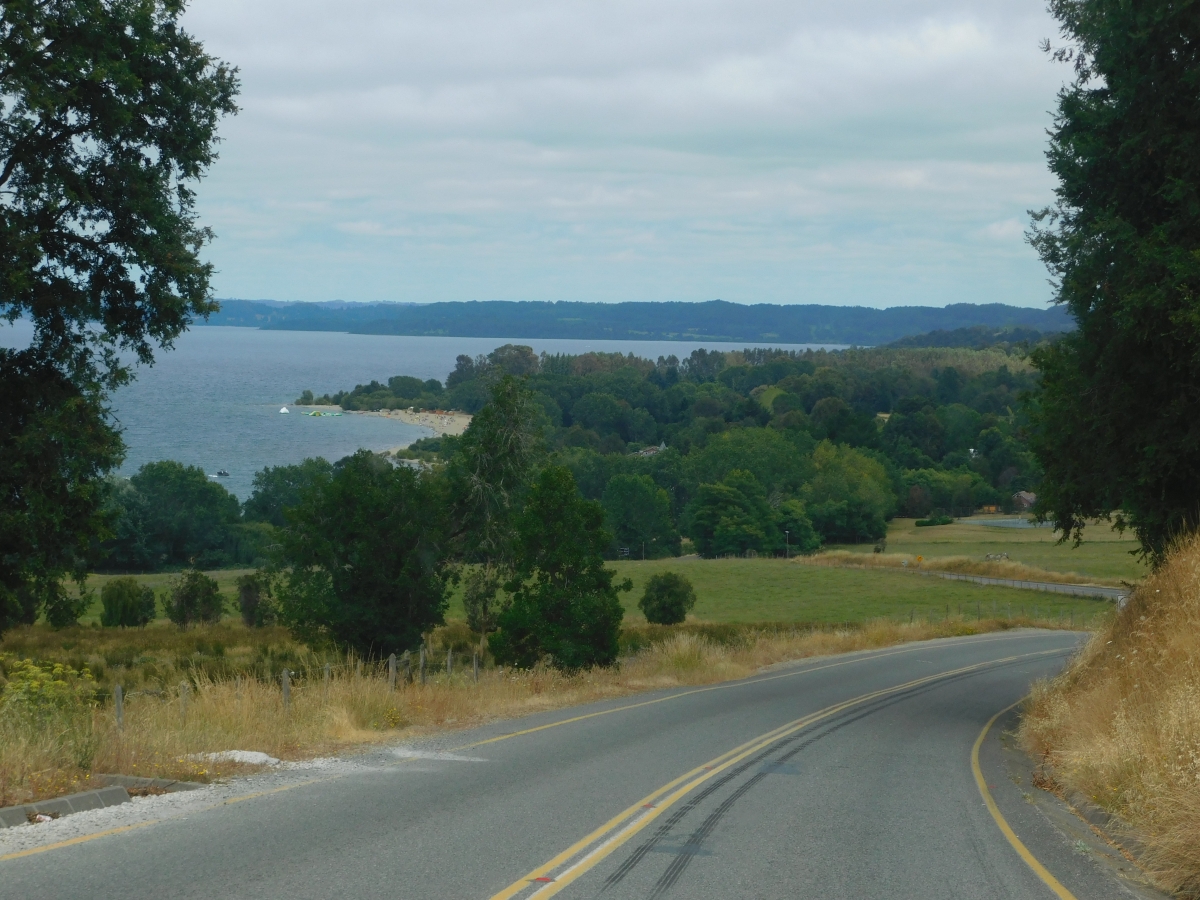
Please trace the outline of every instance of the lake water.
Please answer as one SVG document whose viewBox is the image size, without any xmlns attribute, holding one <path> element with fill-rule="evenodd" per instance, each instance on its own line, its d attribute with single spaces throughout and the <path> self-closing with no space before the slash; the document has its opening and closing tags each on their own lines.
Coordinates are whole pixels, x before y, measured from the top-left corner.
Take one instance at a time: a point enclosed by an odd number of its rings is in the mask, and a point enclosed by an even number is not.
<svg viewBox="0 0 1200 900">
<path fill-rule="evenodd" d="M 311 417 L 278 412 L 309 388 L 318 396 L 398 374 L 445 380 L 458 354 L 479 355 L 509 342 L 530 345 L 537 353 L 631 352 L 650 359 L 673 354 L 683 358 L 697 348 L 741 350 L 746 343 L 650 341 L 596 341 L 355 335 L 329 332 L 271 331 L 234 327 L 200 326 L 182 335 L 172 352 L 159 353 L 155 365 L 138 369 L 136 380 L 112 397 L 112 410 L 128 448 L 121 474 L 128 475 L 150 460 L 175 459 L 213 474 L 222 468 L 231 474 L 220 482 L 242 500 L 249 496 L 253 474 L 265 466 L 291 464 L 316 455 L 335 460 L 362 448 L 382 450 L 405 445 L 432 433 L 427 429 L 373 416 Z M 0 347 L 27 346 L 33 329 L 28 322 L 0 325 Z M 799 350 L 818 345 L 770 345 Z"/>
</svg>

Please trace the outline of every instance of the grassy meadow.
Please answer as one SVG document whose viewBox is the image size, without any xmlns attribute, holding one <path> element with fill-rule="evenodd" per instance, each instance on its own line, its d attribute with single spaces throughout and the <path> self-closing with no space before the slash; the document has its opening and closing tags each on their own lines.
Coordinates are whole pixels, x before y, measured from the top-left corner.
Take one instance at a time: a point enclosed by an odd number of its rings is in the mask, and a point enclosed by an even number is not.
<svg viewBox="0 0 1200 900">
<path fill-rule="evenodd" d="M 634 590 L 622 595 L 628 621 L 645 621 L 636 604 L 652 574 L 671 570 L 690 578 L 697 593 L 697 603 L 692 615 L 699 621 L 751 623 L 769 622 L 824 625 L 859 624 L 872 619 L 938 619 L 948 614 L 976 617 L 1006 616 L 1010 605 L 1014 616 L 1038 607 L 1040 614 L 1056 615 L 1060 607 L 1065 615 L 1088 616 L 1108 608 L 1106 601 L 987 586 L 898 571 L 821 567 L 780 559 L 731 559 L 709 560 L 687 557 L 678 559 L 614 563 L 619 578 L 630 578 Z"/>
</svg>

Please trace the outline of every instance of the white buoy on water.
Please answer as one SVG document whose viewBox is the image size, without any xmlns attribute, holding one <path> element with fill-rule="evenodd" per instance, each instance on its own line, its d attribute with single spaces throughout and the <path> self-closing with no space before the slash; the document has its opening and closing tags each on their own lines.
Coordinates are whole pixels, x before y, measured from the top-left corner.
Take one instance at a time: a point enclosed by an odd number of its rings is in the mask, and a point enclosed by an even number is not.
<svg viewBox="0 0 1200 900">
<path fill-rule="evenodd" d="M 280 409 L 280 413 L 283 414 L 288 414 L 289 412 L 288 408 L 285 406 Z"/>
</svg>

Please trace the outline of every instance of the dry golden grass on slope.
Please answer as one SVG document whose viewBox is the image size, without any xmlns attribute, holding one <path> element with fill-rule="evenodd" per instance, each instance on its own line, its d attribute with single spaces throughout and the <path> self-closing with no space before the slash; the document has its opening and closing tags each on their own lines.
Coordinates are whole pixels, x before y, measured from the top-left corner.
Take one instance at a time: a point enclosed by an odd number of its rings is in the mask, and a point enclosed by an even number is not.
<svg viewBox="0 0 1200 900">
<path fill-rule="evenodd" d="M 514 672 L 489 667 L 480 671 L 478 684 L 473 682 L 469 660 L 451 676 L 432 666 L 427 685 L 401 683 L 391 692 L 385 666 L 349 662 L 334 667 L 326 686 L 323 666 L 299 669 L 291 685 L 291 707 L 284 708 L 280 682 L 247 677 L 210 678 L 202 672 L 191 677 L 185 705 L 179 688 L 134 693 L 125 700 L 125 730 L 117 729 L 112 701 L 53 710 L 39 717 L 0 715 L 0 806 L 60 795 L 87 787 L 89 772 L 142 775 L 208 781 L 237 773 L 237 764 L 204 762 L 202 754 L 234 749 L 259 751 L 284 759 L 312 758 L 368 745 L 414 738 L 423 734 L 656 689 L 707 684 L 745 677 L 776 663 L 938 637 L 974 634 L 1035 624 L 1028 619 L 977 621 L 952 617 L 942 622 L 906 624 L 876 621 L 857 628 L 814 630 L 779 627 L 730 630 L 732 626 L 644 626 L 643 647 L 614 668 L 567 675 L 548 669 Z"/>
<path fill-rule="evenodd" d="M 1060 784 L 1075 789 L 1134 826 L 1149 844 L 1148 870 L 1162 888 L 1185 897 L 1200 898 L 1200 539 L 1199 535 L 1180 544 L 1159 571 L 1148 576 L 1119 615 L 1100 628 L 1085 649 L 1058 678 L 1036 685 L 1023 719 L 1020 733 L 1028 749 L 1047 760 Z"/>
<path fill-rule="evenodd" d="M 974 560 L 966 556 L 925 557 L 918 563 L 916 555 L 890 553 L 868 554 L 839 550 L 835 550 L 797 558 L 798 564 L 837 567 L 881 568 L 901 568 L 908 567 L 931 571 L 974 575 L 997 578 L 1070 584 L 1090 584 L 1120 587 L 1125 583 L 1118 579 L 1095 578 L 1072 572 L 1053 571 L 1004 560 L 994 561 Z"/>
</svg>

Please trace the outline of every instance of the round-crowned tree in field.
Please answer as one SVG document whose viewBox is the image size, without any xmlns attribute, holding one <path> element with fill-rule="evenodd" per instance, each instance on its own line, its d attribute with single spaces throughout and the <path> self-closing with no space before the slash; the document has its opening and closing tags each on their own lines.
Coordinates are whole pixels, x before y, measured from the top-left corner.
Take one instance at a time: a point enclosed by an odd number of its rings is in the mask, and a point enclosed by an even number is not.
<svg viewBox="0 0 1200 900">
<path fill-rule="evenodd" d="M 644 593 L 638 604 L 649 623 L 667 625 L 680 623 L 684 621 L 688 612 L 694 607 L 696 600 L 695 591 L 689 579 L 672 571 L 653 575 L 648 581 Z"/>
</svg>

